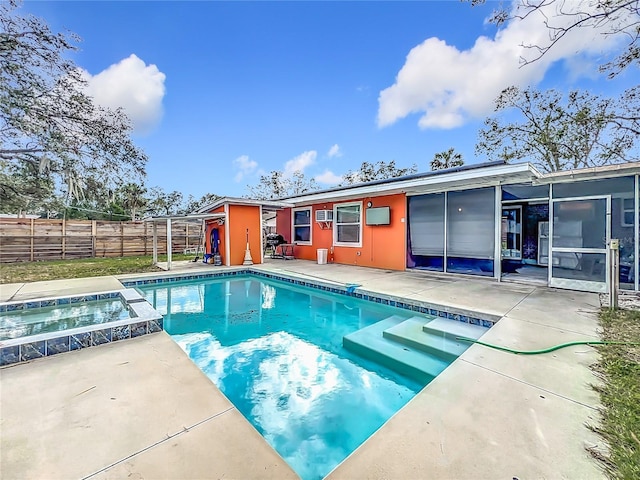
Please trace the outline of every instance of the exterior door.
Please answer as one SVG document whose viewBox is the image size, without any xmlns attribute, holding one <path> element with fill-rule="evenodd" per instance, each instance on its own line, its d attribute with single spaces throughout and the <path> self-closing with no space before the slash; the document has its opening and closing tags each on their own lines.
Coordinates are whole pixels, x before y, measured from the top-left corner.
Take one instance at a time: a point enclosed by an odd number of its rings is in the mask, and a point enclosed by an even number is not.
<svg viewBox="0 0 640 480">
<path fill-rule="evenodd" d="M 553 200 L 550 215 L 550 241 L 549 286 L 593 292 L 607 292 L 608 271 L 610 259 L 607 246 L 610 238 L 611 196 L 594 196 Z"/>
</svg>

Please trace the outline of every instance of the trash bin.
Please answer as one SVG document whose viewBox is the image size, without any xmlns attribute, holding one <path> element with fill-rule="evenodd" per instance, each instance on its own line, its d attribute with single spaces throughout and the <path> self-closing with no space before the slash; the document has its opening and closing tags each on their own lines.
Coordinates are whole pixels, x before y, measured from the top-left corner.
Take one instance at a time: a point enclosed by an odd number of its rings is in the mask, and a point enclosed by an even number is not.
<svg viewBox="0 0 640 480">
<path fill-rule="evenodd" d="M 325 264 L 327 263 L 328 249 L 317 249 L 317 263 L 320 264 Z"/>
</svg>

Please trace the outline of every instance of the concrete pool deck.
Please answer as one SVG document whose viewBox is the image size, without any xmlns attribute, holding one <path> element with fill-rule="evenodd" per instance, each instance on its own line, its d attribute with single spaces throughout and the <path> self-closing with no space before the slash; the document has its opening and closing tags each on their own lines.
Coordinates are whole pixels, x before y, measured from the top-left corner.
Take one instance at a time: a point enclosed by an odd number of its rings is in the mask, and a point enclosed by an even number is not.
<svg viewBox="0 0 640 480">
<path fill-rule="evenodd" d="M 295 478 L 295 474 L 164 332 L 135 339 L 63 354 L 1 369 L 0 478 L 221 478 Z M 599 398 L 589 385 L 598 382 L 588 368 L 598 357 L 593 347 L 575 346 L 538 356 L 521 356 L 473 345 L 329 475 L 331 479 L 376 478 L 521 478 L 603 478 L 604 474 L 585 447 L 605 448 L 603 441 L 585 426 L 598 423 Z M 500 320 L 481 340 L 517 349 L 538 349 L 573 340 L 597 340 L 599 295 L 479 279 L 382 270 L 343 265 L 318 265 L 309 261 L 279 260 L 252 267 L 279 273 L 360 285 L 362 289 L 500 316 Z M 44 296 L 56 290 L 71 294 L 110 289 L 115 277 L 98 277 L 91 279 L 0 286 L 0 296 L 35 295 L 41 287 Z M 176 264 L 168 276 L 207 267 Z"/>
</svg>

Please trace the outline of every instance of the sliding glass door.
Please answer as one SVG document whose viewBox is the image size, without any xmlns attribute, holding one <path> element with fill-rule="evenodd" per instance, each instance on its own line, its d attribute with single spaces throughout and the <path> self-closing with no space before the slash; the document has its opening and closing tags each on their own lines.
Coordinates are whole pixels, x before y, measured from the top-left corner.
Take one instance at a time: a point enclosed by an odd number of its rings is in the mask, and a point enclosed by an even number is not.
<svg viewBox="0 0 640 480">
<path fill-rule="evenodd" d="M 552 201 L 550 237 L 550 259 L 549 286 L 596 292 L 606 292 L 609 257 L 607 245 L 610 238 L 611 196 L 594 196 L 561 199 Z"/>
<path fill-rule="evenodd" d="M 414 196 L 408 197 L 408 250 L 407 267 L 427 270 L 479 275 L 494 276 L 495 233 L 496 222 L 495 215 L 495 187 L 484 188 Z"/>
</svg>

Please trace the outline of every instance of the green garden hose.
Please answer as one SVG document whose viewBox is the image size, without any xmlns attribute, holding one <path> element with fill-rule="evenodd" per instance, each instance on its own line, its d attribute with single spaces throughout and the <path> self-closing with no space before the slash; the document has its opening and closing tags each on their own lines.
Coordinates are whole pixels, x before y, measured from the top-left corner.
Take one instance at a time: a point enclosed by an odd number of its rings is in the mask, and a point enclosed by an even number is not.
<svg viewBox="0 0 640 480">
<path fill-rule="evenodd" d="M 587 345 L 591 346 L 598 345 L 625 345 L 640 346 L 640 342 L 625 342 L 603 341 L 574 341 L 553 346 L 545 349 L 535 350 L 516 350 L 501 346 L 491 344 L 465 337 L 456 337 L 456 339 L 465 342 L 473 343 L 514 354 L 527 355 L 534 355 L 548 353 L 563 348 L 576 345 Z"/>
</svg>

